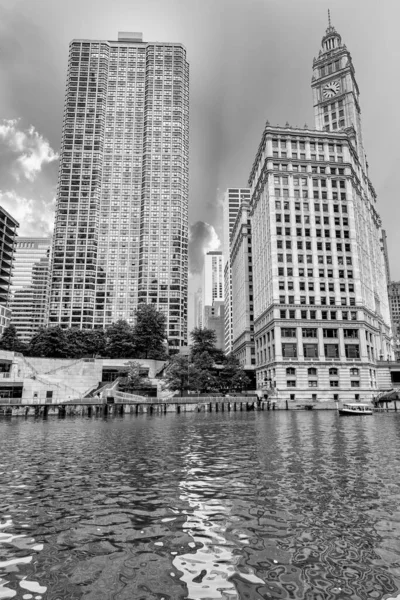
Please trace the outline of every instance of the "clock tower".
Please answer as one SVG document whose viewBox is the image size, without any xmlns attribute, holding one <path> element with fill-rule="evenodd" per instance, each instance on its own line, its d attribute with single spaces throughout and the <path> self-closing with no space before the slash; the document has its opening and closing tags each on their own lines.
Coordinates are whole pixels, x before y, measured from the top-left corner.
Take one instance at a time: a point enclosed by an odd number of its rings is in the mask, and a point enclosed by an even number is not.
<svg viewBox="0 0 400 600">
<path fill-rule="evenodd" d="M 322 47 L 319 52 L 318 58 L 314 58 L 312 83 L 315 124 L 316 130 L 335 131 L 346 130 L 356 150 L 361 164 L 365 172 L 367 168 L 362 136 L 361 119 L 361 113 L 359 101 L 359 91 L 355 76 L 355 72 L 350 53 L 342 42 L 341 37 L 331 24 L 329 10 L 328 12 L 329 23 L 322 41 Z"/>
</svg>

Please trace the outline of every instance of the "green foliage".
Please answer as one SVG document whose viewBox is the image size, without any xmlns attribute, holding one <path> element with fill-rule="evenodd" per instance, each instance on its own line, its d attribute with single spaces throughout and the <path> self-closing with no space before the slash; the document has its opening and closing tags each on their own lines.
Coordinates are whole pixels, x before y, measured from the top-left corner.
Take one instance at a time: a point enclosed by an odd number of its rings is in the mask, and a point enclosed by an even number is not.
<svg viewBox="0 0 400 600">
<path fill-rule="evenodd" d="M 26 345 L 19 339 L 15 325 L 11 324 L 5 328 L 3 334 L 0 339 L 0 349 L 10 351 L 18 352 L 22 352 L 26 351 Z"/>
<path fill-rule="evenodd" d="M 209 393 L 214 392 L 224 394 L 245 389 L 250 385 L 250 380 L 245 373 L 238 360 L 232 355 L 227 356 L 220 350 L 215 347 L 216 335 L 214 330 L 195 328 L 190 334 L 193 341 L 192 351 L 190 357 L 177 355 L 172 358 L 166 370 L 166 379 L 170 389 L 179 390 L 182 395 L 185 390 L 195 391 L 201 393 Z"/>
<path fill-rule="evenodd" d="M 170 389 L 175 390 L 179 390 L 182 396 L 183 395 L 183 391 L 189 389 L 189 357 L 184 355 L 176 354 L 171 360 L 166 370 L 165 377 Z"/>
<path fill-rule="evenodd" d="M 131 392 L 139 389 L 143 387 L 147 387 L 151 385 L 150 381 L 147 377 L 147 370 L 143 368 L 139 362 L 135 361 L 130 361 L 128 365 L 128 371 L 127 376 L 120 379 L 120 389 L 124 391 Z"/>
<path fill-rule="evenodd" d="M 60 358 L 66 358 L 70 357 L 70 351 L 68 339 L 68 336 L 65 330 L 58 326 L 54 327 L 42 328 L 33 336 L 29 344 L 28 350 L 28 354 L 32 356 Z"/>
<path fill-rule="evenodd" d="M 217 350 L 215 346 L 217 339 L 215 331 L 211 329 L 195 327 L 190 333 L 190 336 L 192 340 L 192 357 L 205 352 L 209 353 L 210 355 L 214 355 Z"/>
<path fill-rule="evenodd" d="M 165 360 L 167 356 L 165 345 L 166 339 L 166 318 L 163 313 L 159 312 L 152 304 L 140 304 L 135 312 L 136 318 L 136 323 L 133 329 L 136 348 L 136 358 L 142 358 L 160 360 Z"/>
<path fill-rule="evenodd" d="M 214 369 L 214 358 L 207 352 L 205 351 L 194 356 L 191 366 L 189 376 L 189 382 L 191 389 L 203 393 L 214 391 L 219 391 L 219 387 L 218 378 Z"/>
<path fill-rule="evenodd" d="M 136 356 L 136 347 L 133 329 L 126 321 L 121 319 L 107 328 L 106 333 L 105 355 L 110 358 L 127 358 Z"/>
</svg>

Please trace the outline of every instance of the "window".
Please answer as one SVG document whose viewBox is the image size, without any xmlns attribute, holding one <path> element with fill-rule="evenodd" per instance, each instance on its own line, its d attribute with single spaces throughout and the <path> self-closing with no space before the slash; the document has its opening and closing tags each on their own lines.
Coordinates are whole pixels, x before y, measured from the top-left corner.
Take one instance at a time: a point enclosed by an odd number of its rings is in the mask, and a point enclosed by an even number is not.
<svg viewBox="0 0 400 600">
<path fill-rule="evenodd" d="M 336 368 L 330 368 L 329 371 L 329 376 L 338 376 L 338 369 Z"/>
<path fill-rule="evenodd" d="M 338 358 L 339 356 L 339 345 L 337 344 L 324 344 L 324 353 L 326 358 Z"/>
<path fill-rule="evenodd" d="M 309 368 L 308 371 L 308 375 L 311 376 L 315 376 L 316 378 L 317 374 L 317 369 L 315 368 Z"/>
<path fill-rule="evenodd" d="M 287 387 L 296 387 L 296 380 L 287 380 Z"/>
<path fill-rule="evenodd" d="M 296 337 L 296 328 L 282 328 L 281 331 L 281 336 L 284 338 Z"/>
<path fill-rule="evenodd" d="M 323 329 L 323 337 L 330 338 L 336 338 L 337 336 L 337 329 L 332 329 L 328 328 L 330 329 Z"/>
<path fill-rule="evenodd" d="M 351 368 L 350 371 L 350 375 L 353 376 L 357 376 L 358 378 L 359 374 L 359 369 L 357 368 Z"/>
<path fill-rule="evenodd" d="M 339 387 L 339 381 L 337 380 L 330 380 L 330 387 Z"/>
<path fill-rule="evenodd" d="M 317 338 L 317 329 L 315 328 L 302 328 L 302 334 L 303 338 Z"/>
<path fill-rule="evenodd" d="M 360 387 L 360 382 L 357 380 L 351 380 L 351 387 Z"/>
<path fill-rule="evenodd" d="M 345 344 L 345 354 L 346 358 L 355 359 L 360 358 L 359 345 L 354 344 Z"/>
<path fill-rule="evenodd" d="M 286 375 L 295 375 L 296 373 L 296 369 L 292 367 L 290 367 L 286 369 Z"/>
<path fill-rule="evenodd" d="M 318 345 L 316 344 L 303 344 L 303 349 L 304 357 L 307 358 L 314 358 L 318 357 Z"/>
<path fill-rule="evenodd" d="M 358 339 L 358 329 L 345 329 L 343 330 L 344 334 L 344 338 Z"/>
<path fill-rule="evenodd" d="M 297 356 L 297 344 L 283 343 L 282 346 L 282 354 L 284 358 L 296 358 Z"/>
<path fill-rule="evenodd" d="M 317 387 L 318 382 L 316 381 L 318 380 L 309 380 L 308 382 L 308 386 L 311 387 Z"/>
</svg>

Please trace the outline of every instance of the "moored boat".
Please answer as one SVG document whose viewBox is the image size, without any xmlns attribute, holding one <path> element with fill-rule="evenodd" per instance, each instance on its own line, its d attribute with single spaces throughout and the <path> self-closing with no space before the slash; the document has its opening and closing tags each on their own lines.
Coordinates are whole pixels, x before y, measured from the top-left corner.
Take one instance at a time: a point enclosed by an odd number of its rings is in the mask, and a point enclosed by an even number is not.
<svg viewBox="0 0 400 600">
<path fill-rule="evenodd" d="M 361 403 L 343 403 L 343 406 L 340 408 L 338 408 L 339 415 L 372 415 L 373 411 L 370 405 Z"/>
</svg>

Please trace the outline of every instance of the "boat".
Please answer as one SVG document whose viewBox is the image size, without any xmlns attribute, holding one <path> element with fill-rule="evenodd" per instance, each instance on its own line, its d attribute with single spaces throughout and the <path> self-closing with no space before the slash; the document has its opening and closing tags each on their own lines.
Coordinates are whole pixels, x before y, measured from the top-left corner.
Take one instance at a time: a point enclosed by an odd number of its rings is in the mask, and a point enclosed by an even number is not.
<svg viewBox="0 0 400 600">
<path fill-rule="evenodd" d="M 338 408 L 339 415 L 344 415 L 342 416 L 351 415 L 373 415 L 373 410 L 370 405 L 361 403 L 343 403 L 343 406 L 340 408 Z"/>
</svg>

